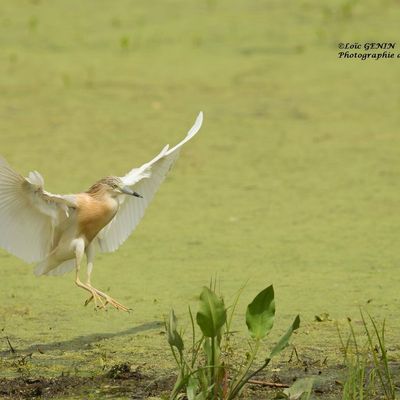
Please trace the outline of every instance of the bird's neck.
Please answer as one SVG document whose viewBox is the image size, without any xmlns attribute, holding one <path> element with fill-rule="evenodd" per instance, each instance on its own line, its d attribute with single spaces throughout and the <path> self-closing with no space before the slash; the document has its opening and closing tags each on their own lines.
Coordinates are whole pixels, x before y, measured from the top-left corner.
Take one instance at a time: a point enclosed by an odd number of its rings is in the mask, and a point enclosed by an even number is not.
<svg viewBox="0 0 400 400">
<path fill-rule="evenodd" d="M 105 185 L 98 183 L 100 184 L 95 184 L 89 188 L 89 189 L 86 193 L 93 198 L 97 200 L 106 200 L 110 198 L 112 198 L 109 191 L 105 186 Z"/>
<path fill-rule="evenodd" d="M 97 202 L 107 204 L 112 207 L 114 207 L 118 205 L 119 204 L 118 199 L 114 196 L 111 195 L 109 191 L 100 189 L 100 190 L 88 192 L 87 193 L 91 198 Z"/>
</svg>

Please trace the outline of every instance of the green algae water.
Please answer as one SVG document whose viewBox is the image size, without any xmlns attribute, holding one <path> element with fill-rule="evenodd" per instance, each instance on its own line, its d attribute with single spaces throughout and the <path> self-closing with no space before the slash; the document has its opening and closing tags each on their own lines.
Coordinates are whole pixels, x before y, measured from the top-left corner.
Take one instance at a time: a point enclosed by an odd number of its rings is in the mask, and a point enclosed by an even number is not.
<svg viewBox="0 0 400 400">
<path fill-rule="evenodd" d="M 44 176 L 46 189 L 54 193 L 72 193 L 86 190 L 95 181 L 110 174 L 121 175 L 151 159 L 168 142 L 171 146 L 183 138 L 199 111 L 205 112 L 202 131 L 184 147 L 174 169 L 164 183 L 135 232 L 116 253 L 96 255 L 92 283 L 134 310 L 129 315 L 111 309 L 104 313 L 83 306 L 87 294 L 74 286 L 74 275 L 35 278 L 29 265 L 0 250 L 0 377 L 79 375 L 100 375 L 113 364 L 128 361 L 149 370 L 170 369 L 173 364 L 166 342 L 162 320 L 172 306 L 185 322 L 188 303 L 196 310 L 197 295 L 215 275 L 227 300 L 248 280 L 238 307 L 238 335 L 245 337 L 244 310 L 256 293 L 273 283 L 277 301 L 276 339 L 298 312 L 303 324 L 294 339 L 299 355 L 332 361 L 341 359 L 335 321 L 342 325 L 348 316 L 358 320 L 358 307 L 367 305 L 371 314 L 387 320 L 387 339 L 392 359 L 399 358 L 399 261 L 400 96 L 399 85 L 400 59 L 339 59 L 338 43 L 397 42 L 394 51 L 400 53 L 399 4 L 394 1 L 333 1 L 325 4 L 315 0 L 293 2 L 269 1 L 170 0 L 161 2 L 31 0 L 0 3 L 0 152 L 16 170 L 23 174 L 36 169 Z M 33 354 L 22 366 L 15 360 L 6 337 L 19 354 Z M 314 316 L 328 313 L 330 321 L 316 322 Z"/>
</svg>

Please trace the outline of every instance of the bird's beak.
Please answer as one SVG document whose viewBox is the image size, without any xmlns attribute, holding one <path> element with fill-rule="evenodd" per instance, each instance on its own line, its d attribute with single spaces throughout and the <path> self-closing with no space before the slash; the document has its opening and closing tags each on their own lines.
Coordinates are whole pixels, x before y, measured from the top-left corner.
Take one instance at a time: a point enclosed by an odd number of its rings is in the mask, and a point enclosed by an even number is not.
<svg viewBox="0 0 400 400">
<path fill-rule="evenodd" d="M 143 196 L 142 196 L 138 193 L 130 189 L 129 187 L 125 186 L 120 188 L 121 192 L 125 194 L 130 195 L 141 198 L 143 198 Z"/>
</svg>

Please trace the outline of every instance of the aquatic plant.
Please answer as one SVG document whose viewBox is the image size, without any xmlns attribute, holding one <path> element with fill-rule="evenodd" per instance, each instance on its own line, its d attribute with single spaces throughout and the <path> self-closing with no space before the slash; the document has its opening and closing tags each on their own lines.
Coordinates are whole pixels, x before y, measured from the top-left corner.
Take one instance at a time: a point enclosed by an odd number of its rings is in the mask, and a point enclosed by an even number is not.
<svg viewBox="0 0 400 400">
<path fill-rule="evenodd" d="M 175 360 L 178 367 L 178 376 L 174 387 L 170 396 L 170 400 L 180 399 L 185 396 L 189 400 L 231 400 L 237 398 L 246 383 L 254 376 L 266 368 L 275 356 L 288 346 L 291 335 L 300 326 L 300 316 L 296 317 L 285 334 L 281 337 L 260 366 L 253 370 L 253 365 L 265 338 L 273 328 L 275 313 L 274 291 L 272 285 L 261 291 L 247 307 L 246 316 L 246 323 L 250 335 L 249 350 L 244 361 L 237 366 L 227 354 L 232 351 L 230 339 L 233 334 L 231 327 L 233 317 L 241 291 L 237 294 L 231 307 L 226 308 L 223 298 L 217 295 L 211 283 L 210 288 L 204 287 L 200 295 L 199 309 L 196 315 L 196 322 L 202 334 L 197 339 L 196 332 L 195 320 L 190 307 L 189 312 L 192 331 L 190 348 L 186 350 L 182 336 L 177 327 L 177 319 L 173 310 L 171 310 L 166 326 L 168 342 Z"/>
<path fill-rule="evenodd" d="M 363 332 L 366 339 L 363 344 L 358 340 L 352 322 L 348 317 L 348 323 L 350 332 L 347 341 L 344 341 L 339 329 L 338 330 L 344 356 L 344 360 L 347 368 L 345 382 L 343 386 L 342 400 L 360 400 L 373 398 L 381 394 L 385 400 L 394 400 L 396 397 L 396 391 L 389 365 L 385 340 L 385 319 L 380 326 L 371 315 L 367 312 L 368 320 L 365 316 L 364 312 L 360 310 Z"/>
</svg>

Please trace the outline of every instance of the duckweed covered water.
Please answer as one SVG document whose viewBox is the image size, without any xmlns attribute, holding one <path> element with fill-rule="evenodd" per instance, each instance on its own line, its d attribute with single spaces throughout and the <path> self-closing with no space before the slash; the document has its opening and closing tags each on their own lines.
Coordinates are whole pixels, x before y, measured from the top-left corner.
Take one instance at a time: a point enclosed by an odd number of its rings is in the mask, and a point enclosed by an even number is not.
<svg viewBox="0 0 400 400">
<path fill-rule="evenodd" d="M 227 300 L 248 280 L 239 304 L 237 327 L 245 339 L 244 308 L 259 290 L 273 282 L 277 299 L 277 337 L 298 312 L 302 317 L 302 328 L 294 339 L 300 356 L 336 362 L 340 357 L 335 320 L 342 324 L 348 316 L 359 319 L 358 306 L 367 305 L 372 314 L 386 319 L 390 358 L 399 356 L 399 200 L 400 156 L 399 113 L 400 99 L 399 82 L 400 60 L 339 60 L 338 42 L 399 41 L 400 6 L 396 1 L 332 1 L 326 4 L 315 0 L 293 2 L 267 1 L 165 1 L 161 2 L 32 0 L 0 3 L 0 153 L 23 175 L 36 168 L 44 176 L 47 190 L 57 193 L 85 191 L 96 179 L 112 174 L 120 175 L 150 159 L 166 144 L 180 141 L 201 109 L 206 115 L 201 133 L 181 151 L 181 156 L 132 237 L 115 253 L 96 256 L 93 283 L 134 309 L 132 313 L 98 312 L 83 306 L 86 294 L 75 287 L 72 276 L 35 278 L 30 266 L 1 250 L 0 255 L 0 377 L 78 375 L 99 375 L 116 363 L 128 361 L 145 369 L 168 370 L 172 365 L 161 323 L 172 305 L 184 322 L 188 303 L 195 308 L 200 288 L 216 275 Z M 313 316 L 328 313 L 330 321 L 316 323 Z M 33 353 L 23 364 L 18 363 L 20 355 Z M 11 355 L 6 336 L 18 353 Z"/>
</svg>

